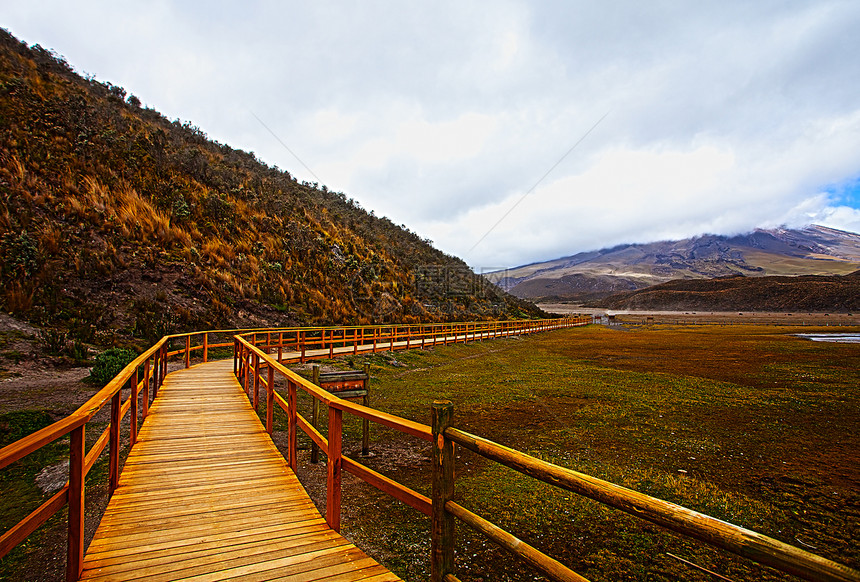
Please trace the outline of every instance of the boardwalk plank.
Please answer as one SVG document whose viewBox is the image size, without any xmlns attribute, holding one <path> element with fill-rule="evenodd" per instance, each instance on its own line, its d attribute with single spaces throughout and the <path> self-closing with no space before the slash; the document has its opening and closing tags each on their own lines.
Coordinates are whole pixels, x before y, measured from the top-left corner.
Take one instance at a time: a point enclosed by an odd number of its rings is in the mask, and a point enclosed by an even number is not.
<svg viewBox="0 0 860 582">
<path fill-rule="evenodd" d="M 400 580 L 326 525 L 308 496 L 264 430 L 232 372 L 232 361 L 203 364 L 168 375 L 127 459 L 116 490 L 86 553 L 82 580 L 100 581 L 115 580 L 265 580 L 282 579 L 312 581 Z"/>
</svg>

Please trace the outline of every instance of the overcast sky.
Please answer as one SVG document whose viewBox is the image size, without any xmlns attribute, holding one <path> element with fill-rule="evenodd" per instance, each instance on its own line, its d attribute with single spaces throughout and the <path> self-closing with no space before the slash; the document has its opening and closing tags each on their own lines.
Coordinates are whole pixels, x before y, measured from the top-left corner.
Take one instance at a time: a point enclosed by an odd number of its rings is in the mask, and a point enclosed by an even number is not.
<svg viewBox="0 0 860 582">
<path fill-rule="evenodd" d="M 361 1 L 125 2 L 2 0 L 1 25 L 20 39 L 58 51 L 79 72 L 119 85 L 171 119 L 189 120 L 216 140 L 248 151 L 306 181 L 318 181 L 355 199 L 364 207 L 407 227 L 479 270 L 514 266 L 626 242 L 643 242 L 708 233 L 735 234 L 762 226 L 820 224 L 860 232 L 860 1 L 583 1 L 405 2 Z"/>
</svg>

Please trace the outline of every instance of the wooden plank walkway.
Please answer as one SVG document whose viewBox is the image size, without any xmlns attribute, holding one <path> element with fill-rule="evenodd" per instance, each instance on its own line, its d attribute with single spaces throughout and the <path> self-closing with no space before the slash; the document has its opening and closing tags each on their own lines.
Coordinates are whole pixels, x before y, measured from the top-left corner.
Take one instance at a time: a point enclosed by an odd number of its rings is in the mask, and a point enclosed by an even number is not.
<svg viewBox="0 0 860 582">
<path fill-rule="evenodd" d="M 329 528 L 269 437 L 233 375 L 232 360 L 197 365 L 168 375 L 129 455 L 115 492 L 85 556 L 82 580 L 212 581 L 217 580 L 363 581 L 376 582 L 401 580 Z"/>
</svg>

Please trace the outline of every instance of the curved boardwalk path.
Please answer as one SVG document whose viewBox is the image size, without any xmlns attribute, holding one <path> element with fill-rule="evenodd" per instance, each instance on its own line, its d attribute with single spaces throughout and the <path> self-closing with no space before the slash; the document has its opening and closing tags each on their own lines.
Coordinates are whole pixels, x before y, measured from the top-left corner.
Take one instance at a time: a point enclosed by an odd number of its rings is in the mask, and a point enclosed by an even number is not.
<svg viewBox="0 0 860 582">
<path fill-rule="evenodd" d="M 82 580 L 191 580 L 381 581 L 401 580 L 328 527 L 264 429 L 234 375 L 232 359 L 195 366 L 168 374 L 128 457 L 115 492 L 85 556 Z"/>
</svg>

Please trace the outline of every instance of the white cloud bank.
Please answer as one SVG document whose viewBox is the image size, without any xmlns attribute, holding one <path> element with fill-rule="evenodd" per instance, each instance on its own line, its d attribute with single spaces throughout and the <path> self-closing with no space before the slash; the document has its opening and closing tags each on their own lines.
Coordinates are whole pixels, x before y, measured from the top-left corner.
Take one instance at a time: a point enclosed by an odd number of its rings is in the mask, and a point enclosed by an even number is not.
<svg viewBox="0 0 860 582">
<path fill-rule="evenodd" d="M 832 194 L 860 177 L 860 34 L 860 3 L 836 0 L 668 2 L 495 2 L 490 10 L 483 2 L 249 2 L 232 4 L 164 1 L 151 3 L 34 1 L 7 4 L 1 24 L 23 40 L 58 50 L 78 70 L 121 85 L 167 115 L 192 121 L 218 140 L 248 150 L 304 179 L 314 180 L 254 118 L 257 114 L 328 186 L 436 241 L 440 249 L 463 257 L 476 268 L 512 266 L 614 244 L 713 233 L 737 233 L 761 226 L 814 222 L 860 232 L 858 199 Z M 606 119 L 490 233 L 491 227 L 608 111 Z"/>
</svg>

